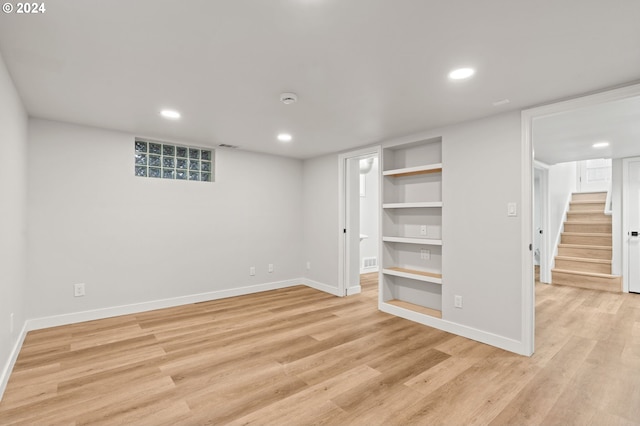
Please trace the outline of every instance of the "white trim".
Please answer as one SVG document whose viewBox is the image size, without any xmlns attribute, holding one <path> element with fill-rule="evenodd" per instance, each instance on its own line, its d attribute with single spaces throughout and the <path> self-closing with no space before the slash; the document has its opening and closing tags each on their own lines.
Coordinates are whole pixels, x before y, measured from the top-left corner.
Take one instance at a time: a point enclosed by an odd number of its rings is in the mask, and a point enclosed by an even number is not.
<svg viewBox="0 0 640 426">
<path fill-rule="evenodd" d="M 339 221 L 338 234 L 339 232 L 338 261 L 338 286 L 336 295 L 343 296 L 348 294 L 346 286 L 346 277 L 349 272 L 347 268 L 349 254 L 346 249 L 347 245 L 347 240 L 346 235 L 343 231 L 346 227 L 347 204 L 346 201 L 346 188 L 347 162 L 349 159 L 372 155 L 376 155 L 379 160 L 379 170 L 381 170 L 380 158 L 382 149 L 380 145 L 376 145 L 339 154 L 338 157 L 338 201 Z M 378 212 L 378 223 L 381 222 L 380 212 Z"/>
<path fill-rule="evenodd" d="M 545 169 L 547 170 L 551 168 L 551 166 L 541 161 L 537 160 L 534 159 L 533 162 L 535 168 L 541 169 Z"/>
<path fill-rule="evenodd" d="M 612 179 L 609 183 L 609 186 L 607 192 L 606 200 L 605 203 L 604 214 L 610 216 L 614 215 L 613 214 L 612 202 L 613 182 L 613 177 L 612 175 Z M 613 170 L 613 166 L 612 164 L 612 168 Z"/>
<path fill-rule="evenodd" d="M 14 344 L 9 357 L 4 367 L 0 376 L 0 401 L 1 401 L 5 391 L 12 371 L 20 351 L 25 338 L 28 331 L 26 321 L 18 337 L 18 338 Z"/>
<path fill-rule="evenodd" d="M 378 304 L 380 310 L 403 318 L 412 321 L 448 332 L 512 352 L 523 355 L 530 355 L 528 348 L 525 343 L 488 332 L 445 320 L 429 316 L 393 305 L 382 302 Z"/>
<path fill-rule="evenodd" d="M 629 163 L 637 161 L 640 161 L 640 157 L 631 157 L 622 159 L 622 202 L 623 206 L 622 211 L 622 255 L 622 271 L 623 292 L 629 293 L 629 280 L 628 276 L 629 266 L 629 234 L 629 204 L 628 200 L 629 192 Z"/>
<path fill-rule="evenodd" d="M 361 286 L 357 286 L 353 287 L 347 288 L 347 293 L 346 295 L 348 296 L 361 293 Z"/>
<path fill-rule="evenodd" d="M 535 336 L 535 279 L 533 263 L 533 252 L 532 247 L 534 239 L 533 232 L 533 160 L 532 123 L 533 117 L 529 111 L 523 111 L 521 129 L 522 133 L 521 154 L 521 209 L 522 214 L 521 227 L 521 256 L 522 270 L 521 285 L 522 289 L 521 296 L 521 340 L 518 344 L 518 349 L 513 351 L 530 357 L 534 352 Z"/>
<path fill-rule="evenodd" d="M 337 296 L 343 296 L 345 292 L 340 292 L 339 288 L 323 283 L 318 282 L 307 278 L 302 278 L 301 283 L 311 288 L 331 294 Z"/>
<path fill-rule="evenodd" d="M 626 99 L 640 95 L 640 83 L 630 85 L 593 94 L 553 103 L 525 110 L 522 112 L 532 119 L 536 118 L 552 116 L 577 109 L 597 105 L 604 103 Z"/>
<path fill-rule="evenodd" d="M 298 285 L 304 285 L 305 278 L 299 278 L 288 280 L 261 284 L 225 290 L 182 296 L 166 299 L 131 304 L 51 316 L 31 319 L 26 321 L 26 327 L 28 331 L 95 320 L 178 306 L 256 293 L 290 287 Z"/>
</svg>

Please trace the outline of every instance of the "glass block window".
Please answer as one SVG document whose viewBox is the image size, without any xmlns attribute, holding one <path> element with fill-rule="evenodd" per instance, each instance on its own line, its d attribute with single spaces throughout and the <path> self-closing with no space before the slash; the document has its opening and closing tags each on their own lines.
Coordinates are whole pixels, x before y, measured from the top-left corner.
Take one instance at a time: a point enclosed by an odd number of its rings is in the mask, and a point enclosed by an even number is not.
<svg viewBox="0 0 640 426">
<path fill-rule="evenodd" d="M 200 181 L 209 182 L 214 182 L 214 170 L 215 153 L 213 149 L 180 146 L 159 142 L 136 139 L 134 143 L 134 168 L 135 176 L 163 179 Z"/>
</svg>

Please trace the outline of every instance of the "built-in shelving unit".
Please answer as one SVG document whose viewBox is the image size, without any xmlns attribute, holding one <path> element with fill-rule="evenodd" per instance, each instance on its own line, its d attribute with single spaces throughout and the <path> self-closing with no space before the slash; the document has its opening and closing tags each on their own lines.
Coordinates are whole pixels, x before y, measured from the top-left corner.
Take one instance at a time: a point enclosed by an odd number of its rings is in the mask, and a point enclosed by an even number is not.
<svg viewBox="0 0 640 426">
<path fill-rule="evenodd" d="M 442 319 L 442 264 L 441 260 L 442 232 L 442 143 L 440 138 L 383 148 L 382 156 L 382 231 L 379 305 L 381 310 L 430 325 L 434 318 Z"/>
</svg>

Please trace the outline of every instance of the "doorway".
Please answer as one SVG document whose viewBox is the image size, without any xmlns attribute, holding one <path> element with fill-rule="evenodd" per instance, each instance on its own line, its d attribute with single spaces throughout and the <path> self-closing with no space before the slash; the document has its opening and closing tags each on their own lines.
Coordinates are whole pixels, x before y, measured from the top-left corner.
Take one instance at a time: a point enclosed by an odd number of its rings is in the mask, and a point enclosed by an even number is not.
<svg viewBox="0 0 640 426">
<path fill-rule="evenodd" d="M 340 206 L 341 252 L 339 256 L 339 294 L 348 296 L 362 292 L 361 273 L 366 279 L 366 283 L 378 282 L 376 276 L 380 255 L 379 239 L 380 227 L 380 179 L 379 172 L 380 146 L 350 152 L 339 155 Z"/>
<path fill-rule="evenodd" d="M 578 162 L 577 171 L 578 169 L 577 192 L 605 192 L 610 190 L 612 171 L 612 159 L 592 159 Z"/>
</svg>

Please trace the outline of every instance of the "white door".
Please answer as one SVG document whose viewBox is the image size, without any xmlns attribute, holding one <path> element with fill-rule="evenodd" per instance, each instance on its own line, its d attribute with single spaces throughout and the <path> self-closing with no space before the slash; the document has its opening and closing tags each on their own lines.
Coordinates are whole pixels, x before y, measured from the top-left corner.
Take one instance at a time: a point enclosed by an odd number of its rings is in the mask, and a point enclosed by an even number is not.
<svg viewBox="0 0 640 426">
<path fill-rule="evenodd" d="M 541 187 L 541 171 L 535 168 L 534 173 L 534 265 L 539 266 L 541 263 L 541 240 L 543 230 L 542 225 L 542 210 Z"/>
<path fill-rule="evenodd" d="M 626 192 L 627 196 L 627 229 L 624 230 L 627 234 L 628 264 L 628 275 L 629 291 L 632 292 L 640 293 L 640 196 L 640 159 L 635 159 L 628 162 L 627 182 L 628 188 Z"/>
<path fill-rule="evenodd" d="M 580 161 L 578 169 L 579 174 L 578 181 L 578 192 L 604 192 L 609 190 L 612 172 L 612 163 L 611 159 L 595 159 L 593 160 Z"/>
</svg>

